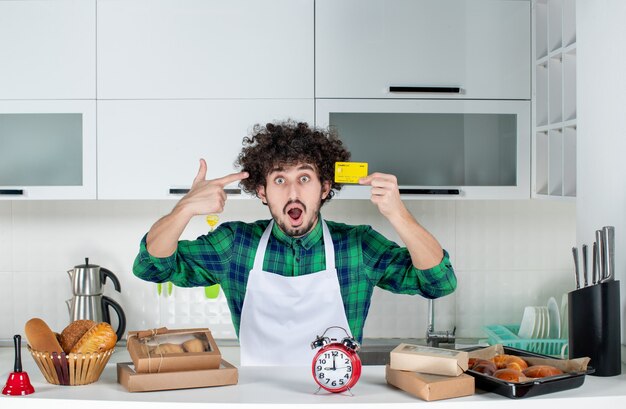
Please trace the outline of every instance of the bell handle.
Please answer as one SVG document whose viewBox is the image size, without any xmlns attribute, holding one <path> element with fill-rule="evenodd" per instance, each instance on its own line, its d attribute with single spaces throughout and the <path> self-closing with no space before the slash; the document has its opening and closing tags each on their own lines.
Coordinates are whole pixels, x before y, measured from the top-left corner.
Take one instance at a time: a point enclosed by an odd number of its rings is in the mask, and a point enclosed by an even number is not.
<svg viewBox="0 0 626 409">
<path fill-rule="evenodd" d="M 14 372 L 22 372 L 21 351 L 21 336 L 18 334 L 14 336 L 15 360 L 14 365 Z"/>
</svg>

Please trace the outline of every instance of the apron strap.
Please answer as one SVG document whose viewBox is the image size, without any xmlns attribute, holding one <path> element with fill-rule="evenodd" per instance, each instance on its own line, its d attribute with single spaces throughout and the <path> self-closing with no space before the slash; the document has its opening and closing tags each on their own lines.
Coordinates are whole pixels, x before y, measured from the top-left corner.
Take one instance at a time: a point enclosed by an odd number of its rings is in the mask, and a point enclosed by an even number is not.
<svg viewBox="0 0 626 409">
<path fill-rule="evenodd" d="M 254 262 L 254 269 L 259 270 L 263 270 L 263 262 L 270 235 L 275 221 L 272 219 L 263 233 L 256 251 Z M 322 219 L 323 238 L 325 247 L 326 269 L 335 269 L 335 255 L 333 242 L 328 228 L 326 222 Z"/>
<path fill-rule="evenodd" d="M 335 256 L 334 247 L 330 233 L 326 223 L 322 218 L 323 237 L 325 246 L 326 268 L 328 270 L 335 270 Z"/>
<path fill-rule="evenodd" d="M 253 268 L 260 271 L 262 270 L 264 257 L 265 255 L 266 249 L 273 226 L 274 220 L 272 219 L 263 234 L 258 245 L 255 256 L 254 264 Z"/>
</svg>

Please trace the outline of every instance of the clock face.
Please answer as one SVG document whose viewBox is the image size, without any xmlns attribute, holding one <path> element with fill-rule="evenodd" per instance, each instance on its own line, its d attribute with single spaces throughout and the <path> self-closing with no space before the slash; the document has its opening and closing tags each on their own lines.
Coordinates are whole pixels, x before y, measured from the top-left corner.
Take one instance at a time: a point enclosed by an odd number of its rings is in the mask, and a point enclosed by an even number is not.
<svg viewBox="0 0 626 409">
<path fill-rule="evenodd" d="M 333 392 L 341 392 L 353 386 L 360 376 L 360 361 L 357 355 L 347 350 L 340 344 L 334 346 L 330 344 L 318 352 L 313 363 L 313 374 L 318 385 L 327 390 Z"/>
</svg>

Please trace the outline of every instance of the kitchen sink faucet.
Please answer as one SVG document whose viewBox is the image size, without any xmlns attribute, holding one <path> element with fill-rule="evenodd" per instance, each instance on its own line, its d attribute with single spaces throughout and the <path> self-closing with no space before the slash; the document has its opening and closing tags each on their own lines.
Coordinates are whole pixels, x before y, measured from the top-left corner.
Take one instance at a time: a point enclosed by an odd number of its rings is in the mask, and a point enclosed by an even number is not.
<svg viewBox="0 0 626 409">
<path fill-rule="evenodd" d="M 455 344 L 455 337 L 456 327 L 451 331 L 435 331 L 434 327 L 435 323 L 434 314 L 434 300 L 429 298 L 428 303 L 428 323 L 426 337 L 427 345 L 430 347 L 439 347 L 439 343 L 451 344 Z"/>
</svg>

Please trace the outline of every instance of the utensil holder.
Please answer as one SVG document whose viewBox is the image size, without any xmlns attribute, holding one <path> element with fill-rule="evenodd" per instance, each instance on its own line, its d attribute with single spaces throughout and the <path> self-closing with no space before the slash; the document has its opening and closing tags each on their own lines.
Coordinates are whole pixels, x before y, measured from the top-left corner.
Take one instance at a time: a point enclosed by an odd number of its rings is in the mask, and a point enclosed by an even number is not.
<svg viewBox="0 0 626 409">
<path fill-rule="evenodd" d="M 596 371 L 591 375 L 600 376 L 613 376 L 621 374 L 621 349 L 620 342 L 621 338 L 620 323 L 620 286 L 619 281 L 609 281 L 602 283 L 596 284 L 573 291 L 568 294 L 569 314 L 568 320 L 569 326 L 569 358 L 587 357 L 591 358 L 590 365 Z"/>
</svg>

